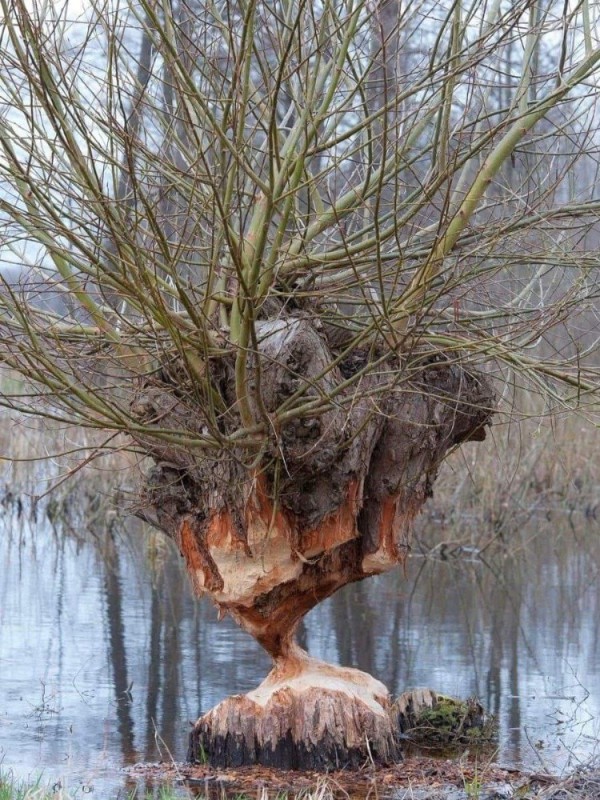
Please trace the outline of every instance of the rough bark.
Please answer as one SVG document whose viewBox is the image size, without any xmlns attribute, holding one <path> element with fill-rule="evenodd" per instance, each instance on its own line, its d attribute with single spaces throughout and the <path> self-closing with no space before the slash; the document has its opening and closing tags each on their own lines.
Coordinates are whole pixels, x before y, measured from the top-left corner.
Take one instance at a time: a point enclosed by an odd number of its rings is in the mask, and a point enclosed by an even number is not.
<svg viewBox="0 0 600 800">
<path fill-rule="evenodd" d="M 366 674 L 315 662 L 293 643 L 297 622 L 313 607 L 345 584 L 389 569 L 403 562 L 410 546 L 410 525 L 431 492 L 437 469 L 449 449 L 469 439 L 482 439 L 494 401 L 487 380 L 432 352 L 404 357 L 370 348 L 337 358 L 312 319 L 302 314 L 260 323 L 258 349 L 248 360 L 247 398 L 257 422 L 265 421 L 266 446 L 260 463 L 231 447 L 201 459 L 184 450 L 140 440 L 157 464 L 149 476 L 144 498 L 163 528 L 177 541 L 197 593 L 207 595 L 261 643 L 274 660 L 274 669 L 262 685 L 249 695 L 230 697 L 199 720 L 191 736 L 190 756 L 227 766 L 259 762 L 288 768 L 354 766 L 368 759 L 388 761 L 399 756 L 386 688 Z M 225 358 L 211 366 L 213 385 L 225 408 L 217 421 L 208 419 L 203 405 L 164 381 L 141 387 L 135 406 L 141 417 L 196 432 L 211 423 L 227 434 L 239 426 L 231 363 Z M 281 409 L 314 400 L 315 409 L 275 422 Z"/>
</svg>

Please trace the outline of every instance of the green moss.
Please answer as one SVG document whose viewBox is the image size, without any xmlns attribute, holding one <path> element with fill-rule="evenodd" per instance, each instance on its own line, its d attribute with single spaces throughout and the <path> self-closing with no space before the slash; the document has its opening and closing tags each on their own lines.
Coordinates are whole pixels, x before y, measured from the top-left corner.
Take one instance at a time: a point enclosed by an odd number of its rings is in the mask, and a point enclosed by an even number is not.
<svg viewBox="0 0 600 800">
<path fill-rule="evenodd" d="M 430 690 L 416 690 L 405 694 L 398 700 L 399 727 L 405 737 L 420 745 L 444 747 L 459 745 L 479 746 L 494 743 L 497 727 L 494 718 L 486 713 L 480 703 L 474 698 L 462 700 L 436 693 Z"/>
</svg>

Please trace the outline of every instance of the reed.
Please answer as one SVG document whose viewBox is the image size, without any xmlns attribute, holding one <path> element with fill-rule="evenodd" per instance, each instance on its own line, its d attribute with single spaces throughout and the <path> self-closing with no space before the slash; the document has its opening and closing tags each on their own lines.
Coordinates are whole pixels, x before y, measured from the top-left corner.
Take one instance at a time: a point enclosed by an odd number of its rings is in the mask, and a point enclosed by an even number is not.
<svg viewBox="0 0 600 800">
<path fill-rule="evenodd" d="M 592 521 L 600 518 L 597 489 L 600 482 L 600 438 L 594 421 L 578 416 L 551 415 L 537 420 L 527 419 L 493 427 L 487 441 L 476 446 L 467 444 L 450 456 L 441 468 L 434 494 L 417 525 L 419 540 L 429 545 L 449 537 L 459 543 L 477 546 L 490 541 L 503 545 L 510 541 L 520 527 L 533 518 L 549 519 L 561 514 Z"/>
</svg>

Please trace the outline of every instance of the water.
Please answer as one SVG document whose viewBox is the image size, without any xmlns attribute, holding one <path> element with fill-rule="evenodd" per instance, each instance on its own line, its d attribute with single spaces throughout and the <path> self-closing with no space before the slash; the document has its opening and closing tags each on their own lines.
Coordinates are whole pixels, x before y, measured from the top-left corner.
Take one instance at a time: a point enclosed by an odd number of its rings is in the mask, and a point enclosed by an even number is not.
<svg viewBox="0 0 600 800">
<path fill-rule="evenodd" d="M 0 763 L 22 777 L 38 777 L 103 797 L 125 784 L 122 767 L 140 761 L 184 758 L 189 723 L 228 694 L 247 691 L 263 679 L 270 663 L 255 642 L 227 619 L 219 622 L 211 603 L 192 598 L 178 555 L 159 535 L 149 536 L 133 524 L 90 534 L 81 526 L 54 527 L 43 514 L 34 522 L 18 516 L 14 507 L 5 510 L 0 526 Z M 455 696 L 478 696 L 500 722 L 499 763 L 560 772 L 598 754 L 600 733 L 600 527 L 593 519 L 569 525 L 569 518 L 558 517 L 519 532 L 509 550 L 479 558 L 465 554 L 443 561 L 413 555 L 405 569 L 346 588 L 312 612 L 299 633 L 312 655 L 371 671 L 396 694 L 410 687 L 427 686 Z"/>
</svg>

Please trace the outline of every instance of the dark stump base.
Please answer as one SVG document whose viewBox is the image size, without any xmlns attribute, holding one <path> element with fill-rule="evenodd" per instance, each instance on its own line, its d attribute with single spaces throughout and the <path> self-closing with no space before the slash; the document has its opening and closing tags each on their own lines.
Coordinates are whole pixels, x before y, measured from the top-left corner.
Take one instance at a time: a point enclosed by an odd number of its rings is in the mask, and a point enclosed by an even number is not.
<svg viewBox="0 0 600 800">
<path fill-rule="evenodd" d="M 275 670 L 255 692 L 228 698 L 199 719 L 190 734 L 188 760 L 222 768 L 258 765 L 293 770 L 327 771 L 343 769 L 357 769 L 369 763 L 385 765 L 397 762 L 402 758 L 388 694 L 384 686 L 370 676 L 357 670 L 344 669 L 308 659 L 290 676 L 282 676 L 280 669 Z"/>
<path fill-rule="evenodd" d="M 262 745 L 255 741 L 250 747 L 233 734 L 228 734 L 224 737 L 212 737 L 208 731 L 199 731 L 196 727 L 190 735 L 188 759 L 191 763 L 207 763 L 217 768 L 233 768 L 245 766 L 260 765 L 285 770 L 328 772 L 344 769 L 358 770 L 368 762 L 383 766 L 403 760 L 398 745 L 391 751 L 387 747 L 386 758 L 381 758 L 374 748 L 341 748 L 333 736 L 314 744 L 294 741 L 290 732 L 273 747 L 270 743 Z"/>
</svg>

